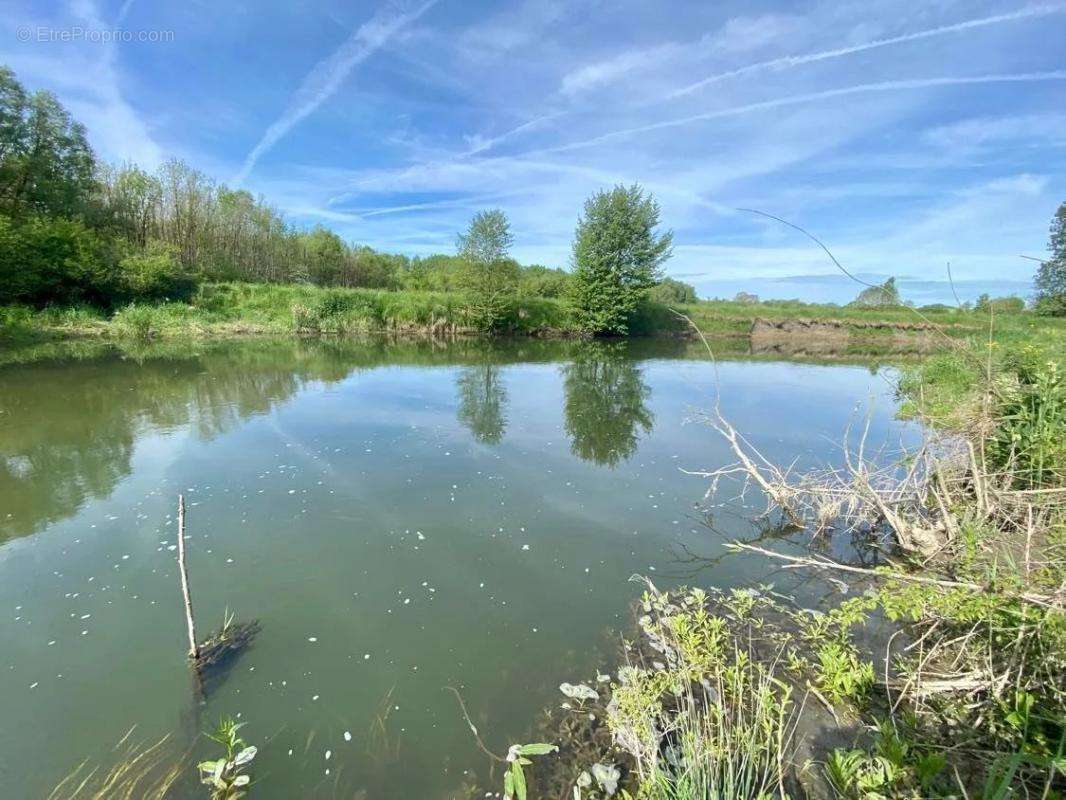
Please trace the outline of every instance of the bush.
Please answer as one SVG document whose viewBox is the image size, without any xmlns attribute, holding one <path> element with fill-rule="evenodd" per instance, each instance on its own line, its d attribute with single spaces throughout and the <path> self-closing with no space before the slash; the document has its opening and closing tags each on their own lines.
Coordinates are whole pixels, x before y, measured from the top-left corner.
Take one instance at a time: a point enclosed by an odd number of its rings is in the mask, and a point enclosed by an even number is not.
<svg viewBox="0 0 1066 800">
<path fill-rule="evenodd" d="M 670 278 L 665 278 L 648 292 L 651 300 L 664 304 L 689 304 L 694 303 L 698 300 L 695 288 L 687 283 Z"/>
<path fill-rule="evenodd" d="M 79 221 L 60 218 L 31 217 L 19 224 L 7 217 L 0 216 L 0 303 L 17 302 L 35 304 L 50 302 L 68 303 L 84 301 L 105 302 L 114 293 L 116 273 L 112 253 L 96 234 Z"/>
<path fill-rule="evenodd" d="M 146 299 L 150 300 L 169 299 L 187 299 L 195 289 L 195 281 L 182 270 L 173 248 L 161 242 L 151 242 L 144 251 L 128 255 L 119 262 L 119 277 L 122 294 L 129 300 Z"/>
<path fill-rule="evenodd" d="M 535 296 L 553 298 L 562 298 L 568 294 L 571 282 L 571 274 L 561 269 L 553 269 L 539 265 L 532 265 L 521 269 L 519 279 L 519 293 L 524 296 Z"/>
<path fill-rule="evenodd" d="M 1025 309 L 1025 302 L 1021 297 L 1011 296 L 994 298 L 990 298 L 988 294 L 982 294 L 979 298 L 976 305 L 975 310 L 979 312 L 987 312 L 991 310 L 998 313 L 1022 313 Z"/>
</svg>

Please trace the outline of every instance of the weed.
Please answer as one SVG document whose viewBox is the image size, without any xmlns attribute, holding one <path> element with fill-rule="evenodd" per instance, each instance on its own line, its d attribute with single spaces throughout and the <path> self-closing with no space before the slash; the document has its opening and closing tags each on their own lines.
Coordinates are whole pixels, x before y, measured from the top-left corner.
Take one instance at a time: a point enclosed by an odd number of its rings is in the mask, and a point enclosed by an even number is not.
<svg viewBox="0 0 1066 800">
<path fill-rule="evenodd" d="M 208 738 L 222 746 L 225 752 L 221 759 L 200 761 L 197 766 L 200 776 L 201 783 L 209 787 L 212 800 L 237 800 L 247 794 L 246 789 L 252 781 L 246 770 L 257 754 L 257 748 L 246 744 L 239 735 L 239 731 L 246 723 L 236 723 L 232 718 L 222 717 L 213 733 L 207 734 Z"/>
</svg>

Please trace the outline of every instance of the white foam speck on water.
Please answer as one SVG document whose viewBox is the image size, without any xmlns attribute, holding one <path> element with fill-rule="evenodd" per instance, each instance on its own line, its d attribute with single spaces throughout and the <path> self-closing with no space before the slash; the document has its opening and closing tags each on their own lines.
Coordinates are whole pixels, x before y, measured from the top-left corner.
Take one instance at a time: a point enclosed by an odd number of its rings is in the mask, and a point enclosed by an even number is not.
<svg viewBox="0 0 1066 800">
<path fill-rule="evenodd" d="M 328 760 L 327 761 L 331 758 L 332 752 L 331 750 L 326 750 L 325 753 L 325 760 Z"/>
<path fill-rule="evenodd" d="M 369 653 L 365 653 L 363 658 L 365 659 L 363 660 L 369 660 L 370 658 L 371 657 Z"/>
<path fill-rule="evenodd" d="M 343 737 L 346 742 L 350 742 L 352 738 L 351 733 L 348 731 L 344 731 Z"/>
<path fill-rule="evenodd" d="M 308 642 L 314 643 L 317 642 L 317 637 L 313 636 L 309 637 L 308 638 Z"/>
</svg>

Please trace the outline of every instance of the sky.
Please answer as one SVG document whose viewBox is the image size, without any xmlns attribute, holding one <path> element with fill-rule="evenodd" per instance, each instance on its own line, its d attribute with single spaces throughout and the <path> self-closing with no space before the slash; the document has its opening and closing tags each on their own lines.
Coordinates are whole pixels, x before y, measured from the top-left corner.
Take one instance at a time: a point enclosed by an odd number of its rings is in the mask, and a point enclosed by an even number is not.
<svg viewBox="0 0 1066 800">
<path fill-rule="evenodd" d="M 52 90 L 85 126 L 100 157 L 150 167 L 178 157 L 220 181 L 261 194 L 296 226 L 326 225 L 353 242 L 412 256 L 454 251 L 456 235 L 479 209 L 500 208 L 510 217 L 519 261 L 568 267 L 575 224 L 590 193 L 617 184 L 641 183 L 661 204 L 663 225 L 676 235 L 667 275 L 692 283 L 705 298 L 751 291 L 763 297 L 845 302 L 862 289 L 839 272 L 823 252 L 796 230 L 744 208 L 779 216 L 816 234 L 851 272 L 872 283 L 894 275 L 905 299 L 923 303 L 972 299 L 981 293 L 1030 295 L 1035 258 L 1045 254 L 1049 221 L 1066 193 L 1066 4 L 972 0 L 721 0 L 710 2 L 627 0 L 441 0 L 151 3 L 146 0 L 0 1 L 0 57 L 29 88 Z"/>
</svg>

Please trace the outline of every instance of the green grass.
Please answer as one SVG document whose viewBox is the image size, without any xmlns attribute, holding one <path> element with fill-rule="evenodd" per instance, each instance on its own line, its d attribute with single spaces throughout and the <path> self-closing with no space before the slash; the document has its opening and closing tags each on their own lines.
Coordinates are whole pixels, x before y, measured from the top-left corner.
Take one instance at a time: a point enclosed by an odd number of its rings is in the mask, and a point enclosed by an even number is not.
<svg viewBox="0 0 1066 800">
<path fill-rule="evenodd" d="M 406 290 L 394 291 L 319 287 L 307 284 L 203 283 L 187 302 L 142 303 L 107 312 L 86 306 L 32 308 L 25 306 L 0 306 L 0 341 L 24 341 L 89 336 L 142 339 L 177 336 L 211 337 L 238 334 L 346 333 L 379 331 L 445 333 L 474 333 L 464 297 L 456 293 Z M 953 310 L 919 314 L 907 308 L 865 309 L 784 301 L 749 304 L 726 301 L 705 301 L 676 307 L 707 336 L 745 338 L 756 318 L 776 321 L 802 319 L 843 323 L 857 339 L 890 341 L 899 331 L 864 327 L 885 324 L 903 329 L 933 323 L 953 339 L 987 340 L 988 316 L 982 313 Z M 579 333 L 570 307 L 564 299 L 522 296 L 518 299 L 509 333 L 521 335 L 574 335 Z M 1050 342 L 1060 355 L 1066 348 L 1066 321 L 1025 314 L 996 314 L 993 337 L 1000 348 L 1032 341 Z M 629 324 L 631 335 L 690 334 L 690 325 L 671 308 L 653 302 L 643 302 Z"/>
</svg>

